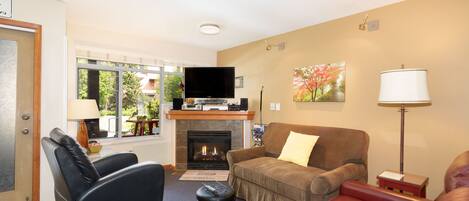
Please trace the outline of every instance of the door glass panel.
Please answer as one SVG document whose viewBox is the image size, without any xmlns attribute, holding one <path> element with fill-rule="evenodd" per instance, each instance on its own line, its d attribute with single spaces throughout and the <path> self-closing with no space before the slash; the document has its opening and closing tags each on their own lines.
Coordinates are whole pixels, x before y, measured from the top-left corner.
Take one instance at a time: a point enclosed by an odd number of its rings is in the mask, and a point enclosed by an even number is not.
<svg viewBox="0 0 469 201">
<path fill-rule="evenodd" d="M 1 91 L 0 98 L 0 135 L 0 192 L 10 191 L 14 190 L 15 182 L 15 131 L 16 109 L 16 104 L 17 60 L 17 45 L 16 41 L 4 40 L 0 40 L 0 87 Z"/>
</svg>

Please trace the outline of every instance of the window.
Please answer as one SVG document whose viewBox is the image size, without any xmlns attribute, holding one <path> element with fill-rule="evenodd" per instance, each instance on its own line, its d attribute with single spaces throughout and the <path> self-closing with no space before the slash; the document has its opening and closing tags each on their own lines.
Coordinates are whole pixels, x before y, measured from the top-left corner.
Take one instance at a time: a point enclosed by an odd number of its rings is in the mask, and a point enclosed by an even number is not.
<svg viewBox="0 0 469 201">
<path fill-rule="evenodd" d="M 117 138 L 141 136 L 155 135 L 159 133 L 160 103 L 172 102 L 173 98 L 182 98 L 182 67 L 166 66 L 160 67 L 92 60 L 79 58 L 77 60 L 78 72 L 78 98 L 83 99 L 93 99 L 97 100 L 101 116 L 99 119 L 86 120 L 90 139 L 105 138 Z"/>
<path fill-rule="evenodd" d="M 183 76 L 182 78 L 183 69 L 182 67 L 170 66 L 165 66 L 164 71 L 165 69 L 164 82 L 164 101 L 167 102 L 172 102 L 174 97 L 175 98 L 182 98 L 183 94 Z"/>
<path fill-rule="evenodd" d="M 87 69 L 79 69 L 78 72 L 79 83 L 78 96 L 79 99 L 94 99 L 97 101 L 101 116 L 99 119 L 95 119 L 85 120 L 88 128 L 88 133 L 90 138 L 98 138 L 117 137 L 117 122 L 116 122 L 118 113 L 117 109 L 118 99 L 118 76 L 117 72 L 111 71 Z"/>
<path fill-rule="evenodd" d="M 182 77 L 183 76 L 173 75 L 165 75 L 164 78 L 164 101 L 167 102 L 172 102 L 173 100 L 173 98 L 182 98 L 183 92 L 183 86 L 181 83 L 183 82 Z"/>
</svg>

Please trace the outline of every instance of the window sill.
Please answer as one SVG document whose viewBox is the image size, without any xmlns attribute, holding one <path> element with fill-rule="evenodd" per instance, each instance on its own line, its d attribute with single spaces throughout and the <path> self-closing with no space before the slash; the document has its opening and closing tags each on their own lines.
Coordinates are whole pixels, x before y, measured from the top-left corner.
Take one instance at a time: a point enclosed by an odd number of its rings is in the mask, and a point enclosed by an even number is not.
<svg viewBox="0 0 469 201">
<path fill-rule="evenodd" d="M 165 139 L 161 136 L 159 135 L 156 135 L 152 136 L 147 136 L 129 137 L 122 138 L 108 139 L 97 139 L 98 142 L 102 145 L 114 145 L 132 143 L 142 142 L 157 141 L 162 141 Z"/>
</svg>

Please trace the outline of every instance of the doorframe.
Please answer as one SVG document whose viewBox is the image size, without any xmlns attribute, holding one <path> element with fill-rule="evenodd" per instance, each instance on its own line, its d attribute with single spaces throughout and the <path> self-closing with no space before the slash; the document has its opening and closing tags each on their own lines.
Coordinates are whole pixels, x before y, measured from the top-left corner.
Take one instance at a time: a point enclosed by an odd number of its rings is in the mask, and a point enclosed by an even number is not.
<svg viewBox="0 0 469 201">
<path fill-rule="evenodd" d="M 34 32 L 34 75 L 33 102 L 33 151 L 32 194 L 32 201 L 40 201 L 40 139 L 41 135 L 40 132 L 41 95 L 41 61 L 42 39 L 42 25 L 32 23 L 19 21 L 10 19 L 0 18 L 0 25 L 4 25 L 4 28 L 17 29 L 20 31 Z"/>
</svg>

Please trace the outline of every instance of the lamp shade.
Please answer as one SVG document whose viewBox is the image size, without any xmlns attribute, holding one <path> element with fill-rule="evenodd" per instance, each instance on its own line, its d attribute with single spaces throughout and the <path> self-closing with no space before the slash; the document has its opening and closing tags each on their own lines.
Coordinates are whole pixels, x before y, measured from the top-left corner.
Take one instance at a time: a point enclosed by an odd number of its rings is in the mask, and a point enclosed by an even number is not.
<svg viewBox="0 0 469 201">
<path fill-rule="evenodd" d="M 380 90 L 379 103 L 384 104 L 415 104 L 430 103 L 431 101 L 428 91 L 427 82 L 427 70 L 423 69 L 399 69 L 386 71 L 381 72 L 381 85 Z"/>
<path fill-rule="evenodd" d="M 72 120 L 96 119 L 100 117 L 100 115 L 96 100 L 92 99 L 80 99 L 76 100 L 70 100 L 68 104 L 68 120 Z"/>
</svg>

